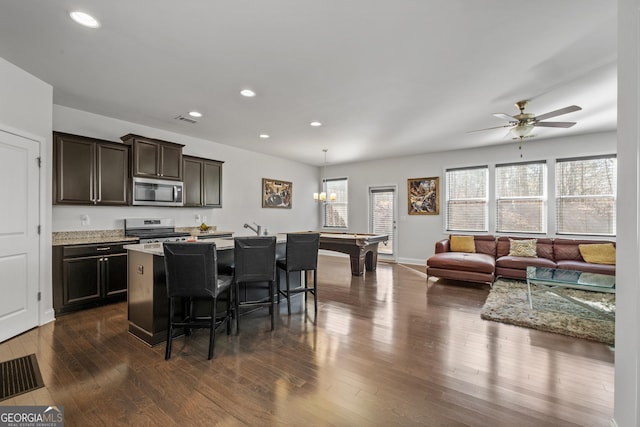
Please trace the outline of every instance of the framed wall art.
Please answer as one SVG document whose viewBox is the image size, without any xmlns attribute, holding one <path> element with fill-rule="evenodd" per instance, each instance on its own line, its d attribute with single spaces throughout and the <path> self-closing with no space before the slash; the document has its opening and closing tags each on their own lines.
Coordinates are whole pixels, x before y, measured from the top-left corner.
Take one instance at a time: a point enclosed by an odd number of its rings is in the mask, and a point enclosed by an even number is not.
<svg viewBox="0 0 640 427">
<path fill-rule="evenodd" d="M 262 181 L 262 208 L 281 208 L 290 209 L 292 206 L 292 182 L 263 178 Z"/>
<path fill-rule="evenodd" d="M 429 178 L 414 178 L 408 179 L 408 215 L 439 215 L 439 177 L 431 177 Z"/>
</svg>

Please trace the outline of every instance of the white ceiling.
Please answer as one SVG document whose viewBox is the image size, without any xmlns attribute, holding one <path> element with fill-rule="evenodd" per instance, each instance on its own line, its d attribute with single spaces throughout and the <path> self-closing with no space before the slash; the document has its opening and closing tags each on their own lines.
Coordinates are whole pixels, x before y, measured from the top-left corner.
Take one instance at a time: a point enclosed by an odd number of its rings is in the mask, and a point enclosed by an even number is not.
<svg viewBox="0 0 640 427">
<path fill-rule="evenodd" d="M 328 149 L 328 164 L 333 164 L 506 143 L 510 141 L 505 129 L 473 133 L 467 131 L 506 124 L 491 113 L 517 114 L 514 101 L 531 99 L 527 111 L 538 115 L 576 103 L 584 109 L 551 120 L 579 122 L 571 129 L 537 128 L 529 144 L 541 139 L 616 129 L 617 71 L 616 3 L 609 0 L 227 0 L 0 0 L 0 56 L 52 85 L 56 104 L 315 165 L 323 164 L 323 147 Z M 92 30 L 76 25 L 67 14 L 74 9 L 90 13 L 102 23 L 101 28 Z M 173 119 L 196 108 L 205 115 L 194 125 Z M 258 92 L 255 98 L 242 98 L 238 91 L 248 87 Z M 322 121 L 322 128 L 309 127 L 312 120 Z M 268 140 L 259 139 L 260 132 L 272 135 Z"/>
</svg>

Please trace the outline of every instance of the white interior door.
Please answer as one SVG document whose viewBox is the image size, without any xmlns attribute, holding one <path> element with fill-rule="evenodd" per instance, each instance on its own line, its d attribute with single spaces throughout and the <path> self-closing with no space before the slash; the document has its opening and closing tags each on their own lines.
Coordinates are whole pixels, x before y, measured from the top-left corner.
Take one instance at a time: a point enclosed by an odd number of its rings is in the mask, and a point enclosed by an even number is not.
<svg viewBox="0 0 640 427">
<path fill-rule="evenodd" d="M 386 186 L 382 187 L 369 187 L 369 232 L 376 234 L 385 234 L 389 236 L 389 241 L 385 244 L 380 244 L 378 250 L 379 254 L 382 258 L 395 260 L 397 252 L 396 241 L 396 214 L 397 210 L 396 189 L 392 186 Z"/>
<path fill-rule="evenodd" d="M 39 205 L 39 172 L 38 161 L 40 146 L 38 142 L 0 130 L 0 198 L 2 207 L 0 213 L 0 342 L 37 326 L 39 313 L 38 299 L 39 283 L 39 237 L 38 233 Z"/>
</svg>

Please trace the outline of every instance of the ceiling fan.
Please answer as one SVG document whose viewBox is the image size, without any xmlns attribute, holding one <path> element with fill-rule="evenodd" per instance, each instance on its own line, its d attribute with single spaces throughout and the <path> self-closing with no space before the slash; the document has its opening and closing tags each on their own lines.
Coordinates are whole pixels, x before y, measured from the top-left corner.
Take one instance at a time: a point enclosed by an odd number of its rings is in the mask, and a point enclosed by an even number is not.
<svg viewBox="0 0 640 427">
<path fill-rule="evenodd" d="M 510 124 L 472 131 L 468 133 L 500 128 L 511 128 L 509 132 L 513 135 L 513 139 L 522 139 L 528 137 L 534 137 L 531 133 L 535 127 L 545 127 L 568 128 L 574 126 L 577 122 L 571 122 L 543 121 L 547 119 L 572 112 L 581 110 L 582 108 L 576 105 L 573 105 L 536 116 L 535 114 L 529 113 L 525 113 L 524 110 L 528 103 L 527 99 L 515 103 L 515 105 L 520 111 L 520 113 L 512 116 L 504 113 L 497 113 L 493 114 L 495 117 L 507 120 Z"/>
</svg>

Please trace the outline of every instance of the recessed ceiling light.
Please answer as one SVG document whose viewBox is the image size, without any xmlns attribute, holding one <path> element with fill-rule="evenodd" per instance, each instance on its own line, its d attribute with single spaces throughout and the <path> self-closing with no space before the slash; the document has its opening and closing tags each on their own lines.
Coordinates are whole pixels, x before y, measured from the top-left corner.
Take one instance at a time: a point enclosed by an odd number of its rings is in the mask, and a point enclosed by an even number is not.
<svg viewBox="0 0 640 427">
<path fill-rule="evenodd" d="M 317 127 L 322 126 L 322 123 L 318 121 L 312 121 L 310 124 L 310 126 Z"/>
<path fill-rule="evenodd" d="M 197 111 L 191 111 L 190 110 L 189 115 L 193 117 L 199 118 L 203 116 L 202 113 L 201 113 Z"/>
<path fill-rule="evenodd" d="M 78 11 L 74 11 L 70 13 L 70 17 L 76 22 L 84 26 L 91 28 L 96 28 L 100 27 L 100 23 L 96 19 L 90 15 L 83 12 Z"/>
<path fill-rule="evenodd" d="M 270 138 L 270 135 L 266 134 L 261 134 L 258 136 L 262 139 L 266 139 Z"/>
<path fill-rule="evenodd" d="M 244 89 L 240 91 L 240 93 L 241 95 L 247 97 L 254 97 L 256 94 L 253 90 L 249 89 Z"/>
</svg>

